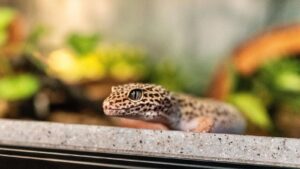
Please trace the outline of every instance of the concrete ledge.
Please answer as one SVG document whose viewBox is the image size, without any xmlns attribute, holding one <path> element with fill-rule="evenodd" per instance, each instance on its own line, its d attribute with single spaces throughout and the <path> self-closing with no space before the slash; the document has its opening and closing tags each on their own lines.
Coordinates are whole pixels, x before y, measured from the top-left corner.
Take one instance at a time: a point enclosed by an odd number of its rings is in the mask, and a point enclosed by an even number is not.
<svg viewBox="0 0 300 169">
<path fill-rule="evenodd" d="M 158 156 L 217 161 L 240 163 L 250 163 L 268 165 L 292 167 L 300 167 L 300 139 L 279 138 L 269 137 L 242 136 L 238 135 L 216 134 L 211 134 L 171 131 L 148 130 L 120 128 L 99 126 L 60 124 L 60 123 L 37 122 L 6 120 L 0 120 L 0 144 L 60 149 L 77 150 L 83 151 L 115 153 L 122 153 L 138 155 Z"/>
</svg>

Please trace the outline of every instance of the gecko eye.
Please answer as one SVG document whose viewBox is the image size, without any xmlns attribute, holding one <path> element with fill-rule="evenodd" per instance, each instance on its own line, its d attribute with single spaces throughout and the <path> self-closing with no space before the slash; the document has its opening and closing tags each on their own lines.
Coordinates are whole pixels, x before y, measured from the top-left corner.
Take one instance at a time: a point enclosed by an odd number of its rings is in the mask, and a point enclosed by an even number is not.
<svg viewBox="0 0 300 169">
<path fill-rule="evenodd" d="M 140 100 L 142 97 L 142 93 L 143 93 L 141 89 L 134 89 L 130 91 L 128 97 L 132 100 Z"/>
</svg>

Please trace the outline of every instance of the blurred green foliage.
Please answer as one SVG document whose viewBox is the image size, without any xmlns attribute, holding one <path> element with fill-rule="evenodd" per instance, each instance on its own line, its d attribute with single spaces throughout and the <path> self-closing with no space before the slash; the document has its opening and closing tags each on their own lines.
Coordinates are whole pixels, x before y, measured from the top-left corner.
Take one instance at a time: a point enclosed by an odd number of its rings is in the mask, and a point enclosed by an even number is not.
<svg viewBox="0 0 300 169">
<path fill-rule="evenodd" d="M 181 75 L 180 69 L 177 64 L 175 64 L 172 60 L 165 58 L 163 59 L 161 59 L 160 62 L 156 63 L 152 63 L 153 65 L 151 68 L 149 76 L 147 80 L 148 82 L 159 84 L 173 91 L 180 91 L 184 90 L 184 87 L 185 81 L 183 77 Z"/>
<path fill-rule="evenodd" d="M 271 119 L 267 111 L 265 106 L 262 101 L 261 98 L 258 97 L 249 92 L 250 93 L 235 93 L 230 96 L 229 101 L 242 111 L 247 119 L 248 119 L 253 123 L 257 125 L 262 128 L 269 130 L 272 130 L 273 126 L 272 125 Z"/>
<path fill-rule="evenodd" d="M 63 48 L 52 51 L 47 58 L 48 72 L 53 75 L 67 82 L 76 83 L 84 81 L 109 79 L 121 82 L 136 81 L 140 81 L 146 77 L 148 68 L 145 51 L 141 48 L 122 43 L 106 43 L 100 39 L 99 34 L 91 34 L 87 35 L 76 33 L 72 33 L 69 37 L 67 41 L 68 48 Z"/>
<path fill-rule="evenodd" d="M 276 112 L 272 112 L 282 106 L 292 108 L 300 113 L 300 60 L 295 57 L 283 57 L 280 59 L 272 60 L 263 65 L 260 69 L 257 70 L 255 74 L 249 77 L 244 77 L 240 75 L 235 72 L 233 79 L 234 84 L 234 88 L 232 89 L 232 93 L 229 97 L 229 101 L 235 105 L 244 112 L 246 117 L 254 124 L 264 129 L 268 130 L 272 129 L 271 119 L 272 118 L 268 117 Z"/>
<path fill-rule="evenodd" d="M 299 109 L 300 107 L 300 60 L 295 57 L 292 58 L 285 58 L 280 60 L 276 60 L 272 61 L 264 66 L 261 71 L 261 75 L 258 77 L 260 82 L 266 84 L 265 88 L 268 88 L 268 92 L 272 99 L 273 104 L 277 105 L 282 104 L 286 107 L 298 110 L 296 112 L 300 113 Z"/>
<path fill-rule="evenodd" d="M 7 7 L 0 7 L 0 46 L 4 45 L 6 42 L 8 38 L 8 34 L 7 29 L 9 25 L 12 21 L 14 18 L 16 14 L 16 11 L 11 8 Z"/>
<path fill-rule="evenodd" d="M 39 90 L 40 84 L 39 79 L 35 76 L 31 74 L 25 73 L 18 75 L 11 75 L 3 77 L 0 80 L 0 99 L 10 101 L 14 101 L 24 99 L 29 97 L 33 95 Z"/>
<path fill-rule="evenodd" d="M 43 37 L 48 31 L 48 29 L 42 25 L 38 25 L 33 28 L 32 29 L 29 33 L 29 34 L 26 39 L 25 53 L 31 54 L 31 52 L 35 52 L 33 51 L 38 50 L 40 41 Z"/>
<path fill-rule="evenodd" d="M 68 43 L 71 47 L 73 49 L 80 55 L 77 56 L 81 56 L 88 53 L 92 51 L 96 48 L 99 43 L 101 39 L 99 34 L 93 34 L 85 35 L 77 33 L 74 33 L 70 35 L 67 40 Z"/>
</svg>

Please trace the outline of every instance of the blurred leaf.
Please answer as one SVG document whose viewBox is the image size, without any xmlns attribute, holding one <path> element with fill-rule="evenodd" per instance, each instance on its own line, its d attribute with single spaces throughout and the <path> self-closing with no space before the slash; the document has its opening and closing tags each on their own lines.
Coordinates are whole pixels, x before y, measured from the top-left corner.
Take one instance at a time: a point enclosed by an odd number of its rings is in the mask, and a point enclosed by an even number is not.
<svg viewBox="0 0 300 169">
<path fill-rule="evenodd" d="M 15 10 L 11 9 L 13 8 L 5 7 L 1 7 L 0 10 L 0 30 L 3 30 L 7 28 L 7 27 L 11 22 L 14 18 L 16 13 Z"/>
<path fill-rule="evenodd" d="M 12 66 L 9 61 L 8 57 L 2 57 L 0 54 L 0 77 L 4 77 L 3 76 L 12 72 Z"/>
<path fill-rule="evenodd" d="M 154 83 L 157 83 L 162 85 L 171 90 L 178 91 L 182 91 L 184 88 L 184 81 L 180 73 L 180 69 L 178 69 L 178 67 L 175 63 L 168 59 L 164 59 L 166 60 L 162 60 L 153 67 L 154 68 L 152 73 L 150 81 Z"/>
<path fill-rule="evenodd" d="M 271 120 L 267 112 L 266 108 L 263 104 L 261 99 L 254 95 L 250 93 L 234 93 L 236 94 L 233 94 L 229 97 L 229 101 L 234 105 L 241 111 L 244 113 L 245 117 L 251 121 L 251 122 L 260 127 L 267 130 L 271 130 L 273 127 Z"/>
<path fill-rule="evenodd" d="M 295 73 L 297 72 L 286 71 L 285 72 L 281 72 L 275 77 L 274 82 L 278 90 L 280 90 L 290 92 L 295 92 L 300 93 L 300 74 Z"/>
<path fill-rule="evenodd" d="M 258 76 L 254 78 L 266 84 L 269 88 L 275 92 L 287 90 L 298 90 L 299 86 L 300 68 L 300 61 L 294 58 L 282 58 L 284 59 L 270 61 L 262 66 L 260 70 L 258 72 Z"/>
<path fill-rule="evenodd" d="M 295 99 L 294 96 L 300 93 L 300 63 L 299 59 L 292 57 L 293 58 L 287 57 L 281 58 L 283 59 L 273 60 L 269 61 L 265 64 L 252 76 L 247 78 L 249 82 L 247 83 L 251 84 L 249 89 L 239 90 L 237 91 L 250 91 L 260 98 L 267 107 L 271 106 L 275 106 L 283 102 L 286 104 L 292 100 Z"/>
<path fill-rule="evenodd" d="M 300 113 L 300 95 L 292 95 L 294 96 L 287 97 L 279 103 L 281 105 L 278 107 L 284 107 L 290 109 L 295 112 Z"/>
<path fill-rule="evenodd" d="M 99 57 L 94 53 L 90 53 L 89 55 L 79 58 L 78 59 L 78 63 L 76 68 L 80 71 L 77 71 L 81 74 L 81 78 L 86 79 L 92 80 L 96 80 L 103 79 L 104 78 L 106 74 L 106 70 L 104 65 L 99 61 Z"/>
<path fill-rule="evenodd" d="M 0 99 L 11 101 L 19 100 L 22 99 L 27 98 L 33 95 L 38 91 L 40 84 L 38 79 L 34 76 L 30 74 L 19 74 L 21 75 L 8 76 L 0 79 Z"/>
<path fill-rule="evenodd" d="M 74 50 L 80 55 L 86 54 L 89 52 L 93 51 L 97 46 L 100 40 L 100 38 L 99 34 L 85 35 L 78 34 L 74 33 L 68 39 L 68 43 L 72 48 Z"/>
<path fill-rule="evenodd" d="M 273 104 L 275 97 L 274 99 L 273 93 L 265 83 L 263 83 L 260 81 L 256 79 L 253 79 L 253 84 L 252 88 L 253 87 L 250 91 L 255 95 L 260 98 L 263 104 L 267 107 L 271 105 L 272 105 L 272 102 Z"/>
<path fill-rule="evenodd" d="M 14 18 L 16 13 L 13 9 L 6 7 L 1 7 L 0 10 L 0 46 L 6 43 L 8 36 L 7 28 Z"/>
<path fill-rule="evenodd" d="M 0 30 L 0 46 L 4 45 L 6 42 L 8 38 L 8 36 L 7 32 L 3 31 Z"/>
<path fill-rule="evenodd" d="M 145 51 L 140 48 L 126 44 L 118 43 L 120 44 L 103 44 L 103 43 L 97 47 L 96 52 L 95 54 L 98 56 L 100 60 L 100 64 L 106 68 L 108 73 L 108 76 L 113 79 L 124 82 L 125 81 L 138 81 L 144 78 L 147 74 L 146 55 Z"/>
<path fill-rule="evenodd" d="M 38 43 L 42 36 L 44 36 L 47 32 L 49 30 L 45 29 L 47 28 L 41 25 L 40 25 L 38 26 L 37 26 L 32 30 L 27 38 L 27 45 L 29 45 L 32 49 L 32 47 L 36 47 L 38 44 Z"/>
<path fill-rule="evenodd" d="M 81 72 L 82 71 L 78 68 L 79 66 L 78 59 L 75 55 L 73 51 L 66 49 L 62 48 L 62 49 L 55 50 L 50 53 L 49 54 L 46 61 L 47 65 L 47 71 L 50 75 L 58 77 L 63 80 L 69 82 L 75 82 L 80 80 Z"/>
</svg>

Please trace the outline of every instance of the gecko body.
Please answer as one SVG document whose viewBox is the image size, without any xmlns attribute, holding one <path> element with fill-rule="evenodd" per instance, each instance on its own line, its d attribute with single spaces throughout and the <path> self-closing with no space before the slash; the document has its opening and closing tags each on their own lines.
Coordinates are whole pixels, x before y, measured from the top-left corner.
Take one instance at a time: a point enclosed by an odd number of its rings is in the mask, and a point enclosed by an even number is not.
<svg viewBox="0 0 300 169">
<path fill-rule="evenodd" d="M 198 98 L 188 95 L 179 93 L 171 92 L 159 85 L 138 83 L 132 83 L 113 87 L 111 93 L 103 102 L 103 109 L 105 114 L 109 116 L 122 117 L 160 123 L 164 124 L 169 128 L 175 130 L 202 132 L 227 133 L 231 133 L 240 134 L 244 132 L 246 123 L 244 117 L 231 105 L 215 100 Z"/>
</svg>

